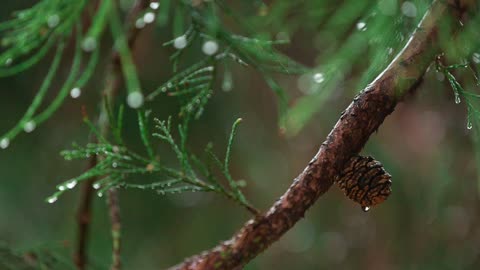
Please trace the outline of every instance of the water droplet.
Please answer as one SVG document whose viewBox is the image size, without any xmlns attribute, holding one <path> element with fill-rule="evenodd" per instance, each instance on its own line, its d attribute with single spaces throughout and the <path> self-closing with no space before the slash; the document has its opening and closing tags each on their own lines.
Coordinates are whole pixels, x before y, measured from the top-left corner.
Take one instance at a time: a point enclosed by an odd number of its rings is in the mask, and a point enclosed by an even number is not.
<svg viewBox="0 0 480 270">
<path fill-rule="evenodd" d="M 368 206 L 362 206 L 362 210 L 365 212 L 368 212 L 370 209 L 370 207 Z"/>
<path fill-rule="evenodd" d="M 151 2 L 150 4 L 150 8 L 155 10 L 159 8 L 159 2 Z"/>
<path fill-rule="evenodd" d="M 3 138 L 0 142 L 0 148 L 2 149 L 6 149 L 10 144 L 10 140 L 7 138 Z"/>
<path fill-rule="evenodd" d="M 93 186 L 94 189 L 98 189 L 102 186 L 98 183 L 94 183 Z"/>
<path fill-rule="evenodd" d="M 98 197 L 102 197 L 103 195 L 103 193 L 102 192 L 98 192 L 97 195 Z"/>
<path fill-rule="evenodd" d="M 313 77 L 313 80 L 317 83 L 322 83 L 325 79 L 324 74 L 322 73 L 315 73 Z"/>
<path fill-rule="evenodd" d="M 187 39 L 185 35 L 181 35 L 183 36 L 180 36 L 176 38 L 175 39 L 173 44 L 176 49 L 182 49 L 186 47 L 187 45 Z"/>
<path fill-rule="evenodd" d="M 144 101 L 144 97 L 142 93 L 138 91 L 137 91 L 129 94 L 127 98 L 127 104 L 132 108 L 136 109 L 141 107 L 142 106 Z"/>
<path fill-rule="evenodd" d="M 401 7 L 401 10 L 404 15 L 408 17 L 416 17 L 417 12 L 417 8 L 416 8 L 415 4 L 409 1 L 407 1 L 403 3 Z"/>
<path fill-rule="evenodd" d="M 57 26 L 58 25 L 60 21 L 60 17 L 56 14 L 49 16 L 47 20 L 47 23 L 50 28 L 53 28 Z"/>
<path fill-rule="evenodd" d="M 146 24 L 152 23 L 155 19 L 155 13 L 151 12 L 148 12 L 144 14 L 143 19 Z"/>
<path fill-rule="evenodd" d="M 470 130 L 473 128 L 473 124 L 470 119 L 470 117 L 468 117 L 467 122 L 467 129 Z"/>
<path fill-rule="evenodd" d="M 356 28 L 361 31 L 365 31 L 367 29 L 366 24 L 366 23 L 361 21 L 356 24 Z"/>
<path fill-rule="evenodd" d="M 69 182 L 66 184 L 66 186 L 68 189 L 72 189 L 77 185 L 77 181 L 75 180 L 73 180 Z"/>
<path fill-rule="evenodd" d="M 80 97 L 81 93 L 81 89 L 77 87 L 76 87 L 72 89 L 71 88 L 70 95 L 73 99 L 79 98 L 77 97 Z"/>
<path fill-rule="evenodd" d="M 91 52 L 96 49 L 97 45 L 97 41 L 92 37 L 88 37 L 84 39 L 82 43 L 82 49 L 86 52 Z"/>
<path fill-rule="evenodd" d="M 56 202 L 58 199 L 59 198 L 55 196 L 51 196 L 53 197 L 50 197 L 47 199 L 48 203 L 52 204 Z"/>
<path fill-rule="evenodd" d="M 203 44 L 202 49 L 203 53 L 207 55 L 213 55 L 218 51 L 219 47 L 218 43 L 215 41 L 207 41 Z"/>
<path fill-rule="evenodd" d="M 58 187 L 57 185 L 57 189 L 61 191 L 67 190 L 65 189 L 67 188 L 63 185 L 59 185 Z"/>
<path fill-rule="evenodd" d="M 10 66 L 12 64 L 13 60 L 12 58 L 7 58 L 5 61 L 5 66 Z"/>
<path fill-rule="evenodd" d="M 32 120 L 25 123 L 24 127 L 23 127 L 25 132 L 30 133 L 34 131 L 36 127 L 36 123 Z"/>
<path fill-rule="evenodd" d="M 144 18 L 141 18 L 137 19 L 135 23 L 135 27 L 138 29 L 140 29 L 144 27 L 145 27 L 146 24 L 144 20 L 142 19 Z"/>
<path fill-rule="evenodd" d="M 480 53 L 473 53 L 472 57 L 472 61 L 477 64 L 479 64 L 480 62 Z"/>
<path fill-rule="evenodd" d="M 112 165 L 113 168 L 117 168 L 118 166 L 119 165 L 115 162 L 113 162 Z"/>
<path fill-rule="evenodd" d="M 459 104 L 461 101 L 460 96 L 456 91 L 455 93 L 455 104 Z"/>
</svg>

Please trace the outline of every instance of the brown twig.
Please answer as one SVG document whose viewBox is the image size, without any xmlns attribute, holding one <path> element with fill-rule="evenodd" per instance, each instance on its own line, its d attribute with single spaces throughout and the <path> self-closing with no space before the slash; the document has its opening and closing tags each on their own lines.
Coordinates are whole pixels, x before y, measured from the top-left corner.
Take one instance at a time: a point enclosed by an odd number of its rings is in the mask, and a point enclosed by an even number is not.
<svg viewBox="0 0 480 270">
<path fill-rule="evenodd" d="M 359 94 L 342 114 L 340 118 L 317 153 L 304 170 L 295 180 L 283 196 L 279 198 L 269 211 L 250 220 L 229 240 L 224 242 L 212 249 L 187 259 L 182 264 L 169 268 L 178 270 L 239 269 L 276 241 L 298 221 L 304 217 L 306 210 L 310 208 L 321 195 L 328 191 L 332 184 L 334 178 L 350 158 L 361 150 L 373 132 L 377 130 L 387 116 L 392 113 L 397 103 L 416 89 L 430 63 L 434 60 L 435 55 L 440 51 L 437 40 L 440 22 L 445 21 L 456 6 L 440 1 L 435 1 L 404 48 L 383 72 L 363 91 Z"/>
<path fill-rule="evenodd" d="M 88 260 L 87 259 L 86 249 L 89 229 L 89 225 L 91 221 L 91 206 L 94 195 L 94 190 L 92 185 L 96 179 L 90 179 L 83 184 L 80 206 L 79 206 L 77 217 L 78 227 L 77 246 L 74 258 L 78 270 L 85 270 Z M 112 49 L 112 55 L 110 64 L 106 73 L 105 85 L 102 94 L 101 110 L 98 119 L 97 125 L 102 135 L 107 136 L 109 132 L 109 126 L 106 108 L 104 100 L 113 101 L 122 83 L 121 64 L 118 53 L 115 49 Z M 107 194 L 109 210 L 112 226 L 113 248 L 113 258 L 112 269 L 116 270 L 120 268 L 120 230 L 121 226 L 120 213 L 120 209 L 118 201 L 118 195 L 116 190 L 110 189 Z M 136 39 L 141 30 L 134 26 L 135 19 L 139 15 L 141 11 L 148 7 L 150 0 L 137 0 L 127 16 L 126 23 L 128 27 L 127 32 L 127 40 L 130 50 L 133 51 Z M 98 158 L 93 155 L 89 161 L 89 168 L 93 168 L 97 164 Z"/>
</svg>

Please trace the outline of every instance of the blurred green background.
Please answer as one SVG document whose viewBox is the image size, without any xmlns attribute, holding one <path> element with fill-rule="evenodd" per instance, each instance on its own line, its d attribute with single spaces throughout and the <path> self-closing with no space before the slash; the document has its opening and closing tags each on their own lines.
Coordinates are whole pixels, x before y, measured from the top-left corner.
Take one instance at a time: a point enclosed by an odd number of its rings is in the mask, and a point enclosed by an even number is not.
<svg viewBox="0 0 480 270">
<path fill-rule="evenodd" d="M 466 110 L 463 103 L 456 105 L 447 82 L 431 67 L 416 95 L 400 105 L 372 137 L 363 152 L 379 159 L 393 176 L 393 193 L 388 201 L 366 213 L 334 187 L 322 197 L 300 222 L 279 241 L 248 265 L 248 269 L 480 269 L 480 207 L 479 188 L 472 134 L 466 127 Z M 246 194 L 257 208 L 265 210 L 284 192 L 313 156 L 343 110 L 357 92 L 383 68 L 394 55 L 387 53 L 390 48 L 396 53 L 404 43 L 401 39 L 380 53 L 372 43 L 376 36 L 389 35 L 387 24 L 348 41 L 362 30 L 362 18 L 370 18 L 374 26 L 376 15 L 393 22 L 403 17 L 403 21 L 395 29 L 409 34 L 422 15 L 429 1 L 410 1 L 416 8 L 415 16 L 405 10 L 405 1 L 383 1 L 364 4 L 353 1 L 308 1 L 267 1 L 268 6 L 231 4 L 239 10 L 257 11 L 251 21 L 262 34 L 274 36 L 279 33 L 289 36 L 291 43 L 279 49 L 302 64 L 319 69 L 342 60 L 342 64 L 333 64 L 336 81 L 314 90 L 327 93 L 319 99 L 302 76 L 277 76 L 278 81 L 292 97 L 292 107 L 301 95 L 316 101 L 316 113 L 296 135 L 286 136 L 279 131 L 276 97 L 255 70 L 238 66 L 234 67 L 234 86 L 232 91 L 222 91 L 218 80 L 214 96 L 200 120 L 195 122 L 191 131 L 191 148 L 200 150 L 208 141 L 213 141 L 218 152 L 224 149 L 231 125 L 237 117 L 243 118 L 233 150 L 232 169 L 235 178 L 247 180 Z M 0 153 L 0 240 L 15 248 L 54 246 L 71 255 L 76 233 L 75 217 L 80 188 L 76 188 L 62 197 L 54 205 L 43 202 L 61 181 L 80 174 L 86 167 L 85 161 L 67 162 L 60 157 L 59 152 L 70 147 L 72 142 L 83 144 L 88 141 L 89 130 L 82 122 L 81 107 L 85 106 L 89 114 L 96 115 L 109 46 L 107 37 L 103 62 L 97 69 L 97 73 L 79 99 L 69 99 L 53 117 L 31 134 L 22 134 Z M 162 196 L 146 191 L 120 190 L 121 204 L 124 269 L 163 269 L 229 238 L 250 216 L 245 210 L 217 195 L 198 193 Z M 174 36 L 169 27 L 148 26 L 139 38 L 134 56 L 144 89 L 151 89 L 167 80 L 172 72 L 167 58 L 174 51 L 160 45 Z M 47 58 L 32 69 L 13 77 L 0 79 L 0 134 L 12 127 L 27 108 L 44 77 L 51 57 Z M 89 250 L 90 257 L 99 264 L 108 266 L 111 256 L 109 222 L 104 198 L 95 198 Z M 178 110 L 172 98 L 164 97 L 152 106 L 154 117 L 165 118 Z M 3 1 L 0 11 L 0 20 L 6 20 L 12 11 L 30 6 L 34 1 Z M 140 144 L 133 111 L 127 110 L 126 136 L 133 147 Z M 62 68 L 58 75 L 57 88 L 67 72 Z M 395 3 L 389 9 L 381 8 L 387 2 Z M 385 12 L 371 15 L 376 9 Z M 119 102 L 126 100 L 122 92 Z M 131 3 L 123 0 L 125 8 Z"/>
</svg>

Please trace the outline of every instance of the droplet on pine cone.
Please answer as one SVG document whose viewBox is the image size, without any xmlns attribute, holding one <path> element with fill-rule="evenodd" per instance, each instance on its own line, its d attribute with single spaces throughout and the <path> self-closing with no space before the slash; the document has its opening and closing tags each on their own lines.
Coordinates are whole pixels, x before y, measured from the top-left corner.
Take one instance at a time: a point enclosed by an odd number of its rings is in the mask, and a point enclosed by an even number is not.
<svg viewBox="0 0 480 270">
<path fill-rule="evenodd" d="M 345 194 L 350 199 L 359 204 L 364 211 L 367 211 L 372 207 L 386 200 L 391 193 L 391 175 L 384 169 L 382 164 L 371 157 L 355 156 L 349 160 L 340 174 L 336 177 L 335 181 L 339 187 Z"/>
</svg>

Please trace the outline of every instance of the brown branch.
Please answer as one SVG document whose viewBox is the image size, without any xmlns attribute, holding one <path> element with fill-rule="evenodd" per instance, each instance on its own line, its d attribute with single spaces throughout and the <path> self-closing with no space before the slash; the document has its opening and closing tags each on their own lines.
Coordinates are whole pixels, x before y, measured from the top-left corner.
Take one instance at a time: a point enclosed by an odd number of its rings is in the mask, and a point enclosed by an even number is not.
<svg viewBox="0 0 480 270">
<path fill-rule="evenodd" d="M 77 269 L 84 270 L 88 262 L 86 251 L 88 239 L 92 211 L 91 207 L 94 194 L 93 184 L 96 179 L 90 179 L 83 184 L 81 195 L 81 200 L 77 215 L 78 231 L 76 252 L 74 258 Z M 107 136 L 109 132 L 109 122 L 104 120 L 108 119 L 104 100 L 113 101 L 122 83 L 122 79 L 121 64 L 118 53 L 113 47 L 111 61 L 106 74 L 105 85 L 102 94 L 102 101 L 100 104 L 101 110 L 98 118 L 97 125 L 102 135 Z M 121 226 L 120 217 L 120 210 L 118 202 L 118 195 L 116 190 L 110 189 L 107 194 L 108 198 L 109 211 L 112 224 L 113 250 L 113 258 L 112 269 L 116 270 L 120 268 L 120 230 Z M 135 20 L 140 13 L 148 7 L 150 0 L 137 0 L 127 16 L 127 40 L 130 50 L 133 51 L 136 39 L 141 30 L 135 27 Z M 92 156 L 89 162 L 89 169 L 96 165 L 98 160 L 97 156 Z"/>
<path fill-rule="evenodd" d="M 332 184 L 334 178 L 350 158 L 361 150 L 373 132 L 377 130 L 387 116 L 392 113 L 397 103 L 407 95 L 415 90 L 429 65 L 440 50 L 437 40 L 437 35 L 440 25 L 456 7 L 443 1 L 435 1 L 404 48 L 383 72 L 363 91 L 359 94 L 342 114 L 340 118 L 317 153 L 304 170 L 295 180 L 283 196 L 279 198 L 269 211 L 250 220 L 229 240 L 224 242 L 212 249 L 187 259 L 182 264 L 169 268 L 178 270 L 239 269 L 276 241 L 298 221 L 304 217 L 306 210 L 310 208 L 321 195 L 328 191 Z"/>
</svg>

